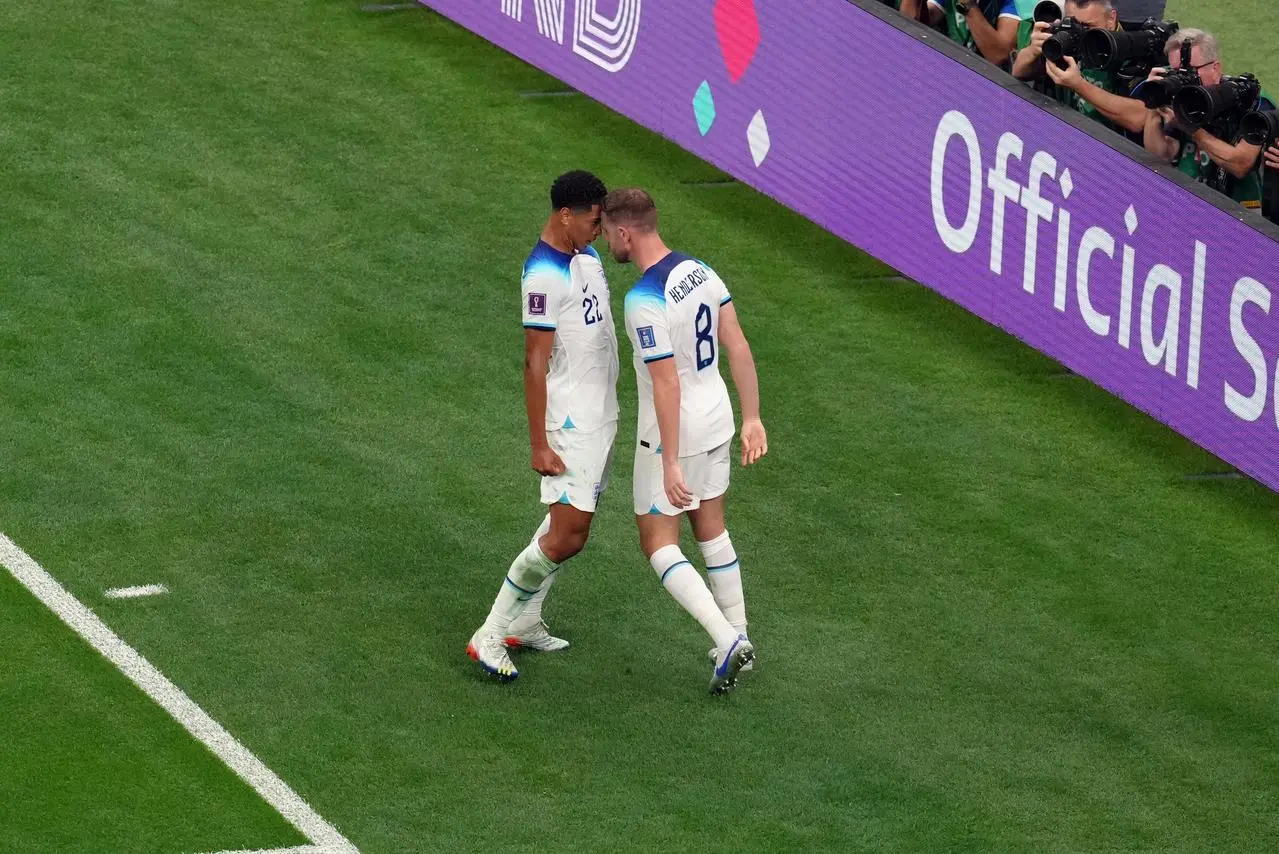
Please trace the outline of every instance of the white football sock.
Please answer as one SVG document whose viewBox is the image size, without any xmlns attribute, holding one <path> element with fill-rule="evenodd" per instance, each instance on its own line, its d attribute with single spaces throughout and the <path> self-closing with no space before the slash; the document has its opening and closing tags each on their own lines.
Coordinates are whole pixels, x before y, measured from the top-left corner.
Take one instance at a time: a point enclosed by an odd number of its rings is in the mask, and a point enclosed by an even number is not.
<svg viewBox="0 0 1279 854">
<path fill-rule="evenodd" d="M 700 575 L 682 553 L 677 545 L 668 545 L 657 550 L 650 558 L 651 565 L 666 589 L 681 606 L 697 620 L 712 638 L 718 648 L 727 649 L 737 637 L 738 633 L 725 617 L 716 604 L 713 596 Z"/>
<path fill-rule="evenodd" d="M 739 560 L 726 529 L 720 536 L 705 542 L 698 542 L 706 563 L 709 585 L 716 603 L 731 625 L 740 633 L 747 633 L 746 612 Z"/>
<path fill-rule="evenodd" d="M 519 636 L 525 630 L 530 629 L 541 620 L 542 605 L 550 588 L 559 574 L 558 571 L 552 571 L 545 579 L 536 593 L 528 600 L 522 613 L 512 620 L 508 633 Z M 549 512 L 544 518 L 530 541 L 530 546 L 538 543 L 540 538 L 550 532 L 551 520 Z"/>
<path fill-rule="evenodd" d="M 514 618 L 518 617 L 524 610 L 528 601 L 536 594 L 546 578 L 558 569 L 558 565 L 550 561 L 534 541 L 517 556 L 510 568 L 484 625 L 487 634 L 505 634 Z"/>
<path fill-rule="evenodd" d="M 551 586 L 561 574 L 558 569 L 548 574 L 542 583 L 540 589 L 528 600 L 522 613 L 512 620 L 509 632 L 514 635 L 520 635 L 525 630 L 536 626 L 541 620 L 542 605 Z"/>
<path fill-rule="evenodd" d="M 536 543 L 545 535 L 550 532 L 551 522 L 549 511 L 540 523 L 531 540 L 530 543 Z"/>
</svg>

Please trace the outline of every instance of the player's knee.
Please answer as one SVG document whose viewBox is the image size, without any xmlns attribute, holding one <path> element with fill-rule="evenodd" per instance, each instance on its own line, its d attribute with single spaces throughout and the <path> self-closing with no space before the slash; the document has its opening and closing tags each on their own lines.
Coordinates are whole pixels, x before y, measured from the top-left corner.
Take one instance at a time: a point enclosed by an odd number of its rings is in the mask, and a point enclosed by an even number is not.
<svg viewBox="0 0 1279 854">
<path fill-rule="evenodd" d="M 695 524 L 692 526 L 694 535 L 698 542 L 710 542 L 726 535 L 727 531 L 722 518 L 709 520 L 704 519 L 700 520 L 700 524 Z"/>
<path fill-rule="evenodd" d="M 640 542 L 641 550 L 645 557 L 649 559 L 662 548 L 678 542 L 678 538 L 672 538 L 664 532 L 656 531 L 648 531 L 640 530 Z"/>
<path fill-rule="evenodd" d="M 726 531 L 723 504 L 721 498 L 716 498 L 703 501 L 698 509 L 689 513 L 690 521 L 695 537 L 700 541 L 710 541 L 720 536 Z"/>
<path fill-rule="evenodd" d="M 549 559 L 556 563 L 561 563 L 581 552 L 587 541 L 589 534 L 589 528 L 576 528 L 565 530 L 553 530 L 544 537 L 541 544 L 542 549 Z"/>
</svg>

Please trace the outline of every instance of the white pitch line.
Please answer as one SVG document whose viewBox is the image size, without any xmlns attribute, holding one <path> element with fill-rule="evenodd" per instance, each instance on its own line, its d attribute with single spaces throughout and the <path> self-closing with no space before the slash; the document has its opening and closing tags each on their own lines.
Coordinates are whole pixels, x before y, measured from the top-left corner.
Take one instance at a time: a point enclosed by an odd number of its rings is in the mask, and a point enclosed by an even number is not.
<svg viewBox="0 0 1279 854">
<path fill-rule="evenodd" d="M 226 851 L 216 852 L 216 854 L 341 854 L 340 849 L 323 846 L 308 845 L 297 847 L 270 849 Z"/>
<path fill-rule="evenodd" d="M 137 598 L 165 594 L 169 591 L 165 584 L 153 584 L 137 586 L 106 589 L 104 593 L 105 598 L 116 599 Z"/>
<path fill-rule="evenodd" d="M 140 654 L 121 639 L 95 614 L 63 587 L 44 569 L 4 534 L 0 533 L 0 562 L 21 583 L 65 623 L 113 664 L 251 787 L 287 821 L 305 836 L 313 845 L 282 850 L 296 854 L 359 854 L 358 849 L 322 817 L 281 779 Z"/>
</svg>

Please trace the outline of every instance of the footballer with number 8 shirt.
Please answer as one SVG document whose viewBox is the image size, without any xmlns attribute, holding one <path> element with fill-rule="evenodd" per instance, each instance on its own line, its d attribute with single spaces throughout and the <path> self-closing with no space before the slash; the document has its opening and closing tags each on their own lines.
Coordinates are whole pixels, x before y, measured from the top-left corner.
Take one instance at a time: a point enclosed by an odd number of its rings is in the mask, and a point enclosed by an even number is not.
<svg viewBox="0 0 1279 854">
<path fill-rule="evenodd" d="M 729 485 L 731 440 L 735 431 L 731 399 L 719 369 L 719 352 L 725 350 L 742 407 L 741 464 L 750 466 L 767 452 L 766 434 L 760 418 L 758 383 L 753 357 L 725 284 L 705 263 L 667 248 L 657 230 L 657 209 L 649 194 L 637 188 L 610 192 L 603 204 L 603 227 L 615 260 L 635 263 L 644 273 L 625 298 L 626 328 L 633 347 L 639 395 L 639 420 L 634 472 L 634 504 L 642 550 L 667 591 L 701 624 L 714 641 L 711 692 L 718 695 L 734 688 L 739 671 L 753 667 L 755 651 L 746 633 L 746 615 L 739 560 L 724 524 L 724 497 Z M 679 549 L 680 517 L 686 512 L 706 563 L 709 586 Z"/>
<path fill-rule="evenodd" d="M 466 651 L 486 672 L 506 681 L 519 676 L 507 648 L 520 647 L 552 652 L 568 647 L 568 642 L 551 635 L 541 617 L 541 605 L 562 564 L 580 551 L 586 543 L 597 502 L 607 482 L 618 415 L 616 388 L 619 369 L 617 340 L 604 271 L 591 243 L 599 236 L 605 185 L 590 172 L 574 171 L 560 176 L 551 187 L 551 212 L 539 240 L 525 263 L 522 280 L 523 324 L 525 332 L 524 386 L 533 469 L 541 475 L 541 501 L 550 508 L 530 543 L 511 564 L 487 619 L 471 638 Z"/>
</svg>

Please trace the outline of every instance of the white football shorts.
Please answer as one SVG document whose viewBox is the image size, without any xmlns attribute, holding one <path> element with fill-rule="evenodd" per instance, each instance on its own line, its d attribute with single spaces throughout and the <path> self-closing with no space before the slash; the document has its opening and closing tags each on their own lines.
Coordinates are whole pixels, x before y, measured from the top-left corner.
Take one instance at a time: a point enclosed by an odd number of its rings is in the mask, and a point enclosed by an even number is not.
<svg viewBox="0 0 1279 854">
<path fill-rule="evenodd" d="M 731 463 L 731 440 L 709 451 L 679 459 L 686 485 L 694 497 L 690 506 L 681 510 L 670 503 L 664 491 L 662 456 L 645 447 L 637 447 L 634 468 L 634 508 L 637 515 L 658 514 L 674 516 L 699 507 L 701 501 L 716 498 L 724 494 L 729 486 Z"/>
<path fill-rule="evenodd" d="M 607 485 L 617 424 L 615 420 L 596 430 L 560 429 L 547 430 L 548 443 L 564 462 L 567 471 L 561 475 L 543 477 L 541 481 L 541 502 L 545 504 L 564 503 L 591 514 L 595 512 L 599 497 Z"/>
</svg>

